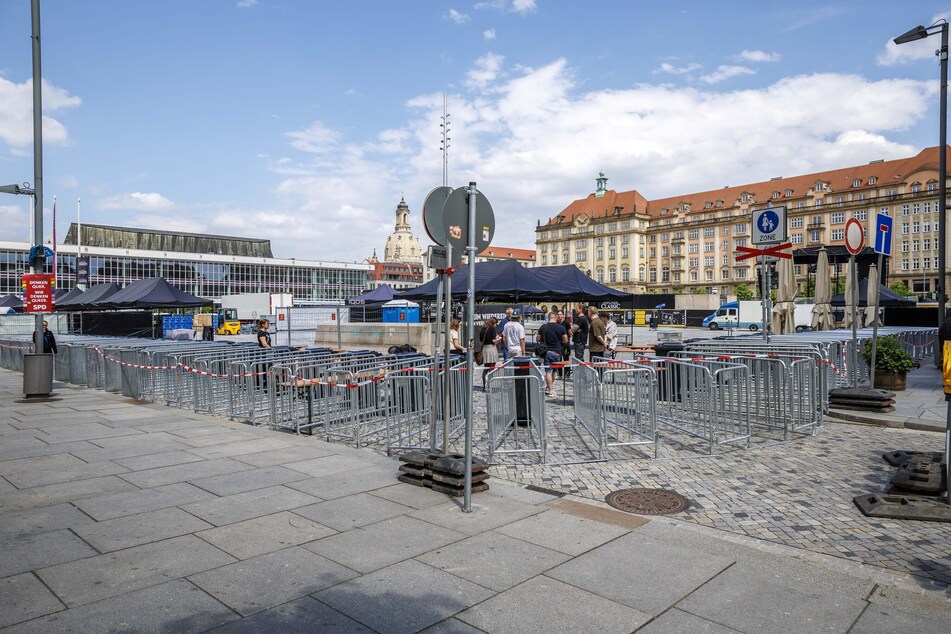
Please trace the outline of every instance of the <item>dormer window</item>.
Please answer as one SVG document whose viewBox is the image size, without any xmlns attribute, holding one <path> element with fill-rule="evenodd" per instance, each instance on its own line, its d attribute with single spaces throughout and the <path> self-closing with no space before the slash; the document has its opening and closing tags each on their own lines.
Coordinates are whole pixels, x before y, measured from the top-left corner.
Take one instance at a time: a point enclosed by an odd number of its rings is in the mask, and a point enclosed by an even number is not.
<svg viewBox="0 0 951 634">
<path fill-rule="evenodd" d="M 854 179 L 852 182 L 852 187 L 860 187 L 862 183 L 861 179 Z"/>
<path fill-rule="evenodd" d="M 868 178 L 868 183 L 869 185 L 873 185 L 876 184 L 877 180 L 877 177 L 872 176 Z"/>
<path fill-rule="evenodd" d="M 716 206 L 717 208 L 722 207 L 723 201 L 721 200 L 717 200 L 716 202 Z"/>
<path fill-rule="evenodd" d="M 668 214 L 669 210 L 668 208 L 662 208 L 661 210 L 661 214 L 662 216 L 666 216 Z"/>
<path fill-rule="evenodd" d="M 815 191 L 819 192 L 824 191 L 825 187 L 823 182 L 817 182 L 815 187 Z"/>
<path fill-rule="evenodd" d="M 794 190 L 788 189 L 786 191 L 785 189 L 784 195 L 787 197 L 792 196 Z"/>
<path fill-rule="evenodd" d="M 704 208 L 707 209 L 711 208 L 712 204 L 712 203 L 708 201 L 704 203 Z"/>
<path fill-rule="evenodd" d="M 741 201 L 742 203 L 746 203 L 749 202 L 749 196 L 747 193 L 743 193 L 741 196 Z"/>
<path fill-rule="evenodd" d="M 770 198 L 774 200 L 779 198 L 780 196 L 780 192 L 776 191 L 773 191 Z"/>
</svg>

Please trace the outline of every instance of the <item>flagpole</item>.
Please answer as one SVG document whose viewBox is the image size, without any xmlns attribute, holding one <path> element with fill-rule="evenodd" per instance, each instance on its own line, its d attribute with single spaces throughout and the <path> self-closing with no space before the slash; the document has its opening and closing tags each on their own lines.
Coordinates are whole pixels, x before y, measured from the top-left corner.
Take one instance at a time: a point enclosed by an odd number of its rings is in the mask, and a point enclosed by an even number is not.
<svg viewBox="0 0 951 634">
<path fill-rule="evenodd" d="M 52 266 L 54 290 L 56 285 L 57 275 L 57 256 L 58 250 L 57 245 L 56 222 L 56 194 L 53 197 L 52 224 L 52 235 L 53 249 Z"/>
<path fill-rule="evenodd" d="M 77 250 L 75 264 L 76 277 L 74 284 L 74 288 L 80 288 L 86 284 L 80 284 L 79 279 L 79 260 L 81 256 L 81 199 L 77 197 Z"/>
</svg>

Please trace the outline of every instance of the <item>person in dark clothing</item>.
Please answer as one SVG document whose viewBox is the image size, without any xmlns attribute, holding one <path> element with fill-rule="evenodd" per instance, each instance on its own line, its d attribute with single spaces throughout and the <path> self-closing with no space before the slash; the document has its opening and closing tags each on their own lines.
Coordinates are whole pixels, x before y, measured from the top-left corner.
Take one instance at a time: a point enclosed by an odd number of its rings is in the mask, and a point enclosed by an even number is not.
<svg viewBox="0 0 951 634">
<path fill-rule="evenodd" d="M 547 323 L 540 327 L 536 335 L 536 340 L 544 344 L 547 349 L 545 357 L 547 397 L 555 397 L 554 388 L 554 369 L 551 364 L 561 361 L 563 347 L 568 345 L 568 337 L 566 328 L 557 322 L 557 314 L 549 313 Z"/>
<path fill-rule="evenodd" d="M 575 356 L 580 359 L 584 359 L 584 351 L 589 339 L 589 322 L 585 315 L 583 306 L 580 304 L 574 308 L 574 315 L 572 321 L 572 326 L 577 326 L 577 330 L 573 329 L 572 342 Z"/>
<path fill-rule="evenodd" d="M 256 337 L 259 347 L 264 348 L 271 348 L 271 339 L 268 331 L 270 323 L 266 318 L 259 321 L 259 326 Z"/>
<path fill-rule="evenodd" d="M 497 332 L 497 321 L 494 317 L 490 317 L 486 321 L 480 334 L 482 345 L 482 361 L 484 368 L 482 377 L 483 391 L 486 387 L 486 381 L 490 372 L 492 372 L 499 360 L 498 344 L 501 342 L 501 337 Z"/>
<path fill-rule="evenodd" d="M 50 353 L 57 354 L 58 352 L 54 334 L 48 330 L 48 322 L 43 320 L 43 332 L 42 336 L 43 340 L 43 353 Z"/>
</svg>

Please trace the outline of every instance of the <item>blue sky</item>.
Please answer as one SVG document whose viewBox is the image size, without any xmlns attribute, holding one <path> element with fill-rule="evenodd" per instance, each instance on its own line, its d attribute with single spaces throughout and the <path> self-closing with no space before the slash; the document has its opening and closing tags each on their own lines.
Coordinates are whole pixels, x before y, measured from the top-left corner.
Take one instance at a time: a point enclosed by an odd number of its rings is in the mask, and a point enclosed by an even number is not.
<svg viewBox="0 0 951 634">
<path fill-rule="evenodd" d="M 474 179 L 495 208 L 497 245 L 532 248 L 535 226 L 593 190 L 598 170 L 605 170 L 611 188 L 662 197 L 910 155 L 937 143 L 938 37 L 897 48 L 888 42 L 906 30 L 951 14 L 951 3 L 928 1 L 628 1 L 576 2 L 537 0 L 468 1 L 145 0 L 43 0 L 42 7 L 45 208 L 51 209 L 56 194 L 59 226 L 75 219 L 78 197 L 84 222 L 271 238 L 276 256 L 356 262 L 381 249 L 393 226 L 395 206 L 405 194 L 418 236 L 424 238 L 420 213 L 426 192 L 442 183 L 439 124 L 443 92 L 448 94 L 451 125 L 450 185 L 460 187 Z M 32 181 L 30 0 L 0 2 L 0 184 Z M 27 240 L 29 218 L 26 198 L 3 196 L 0 200 L 0 240 Z"/>
</svg>

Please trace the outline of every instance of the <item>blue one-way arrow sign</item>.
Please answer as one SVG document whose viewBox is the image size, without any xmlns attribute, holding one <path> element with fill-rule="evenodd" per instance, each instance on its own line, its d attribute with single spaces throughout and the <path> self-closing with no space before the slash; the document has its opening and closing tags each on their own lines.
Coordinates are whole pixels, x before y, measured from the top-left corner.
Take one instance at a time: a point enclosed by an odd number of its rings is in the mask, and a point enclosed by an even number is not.
<svg viewBox="0 0 951 634">
<path fill-rule="evenodd" d="M 889 216 L 882 213 L 878 213 L 876 219 L 876 223 L 874 249 L 875 252 L 887 256 L 891 254 L 893 219 Z"/>
</svg>

